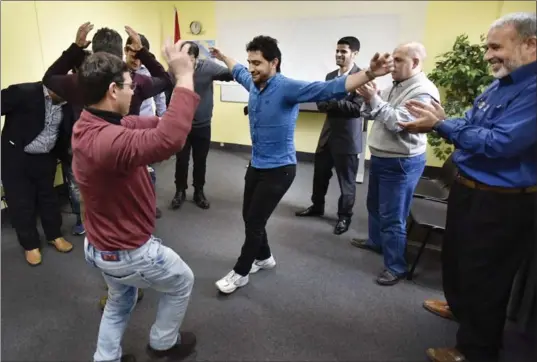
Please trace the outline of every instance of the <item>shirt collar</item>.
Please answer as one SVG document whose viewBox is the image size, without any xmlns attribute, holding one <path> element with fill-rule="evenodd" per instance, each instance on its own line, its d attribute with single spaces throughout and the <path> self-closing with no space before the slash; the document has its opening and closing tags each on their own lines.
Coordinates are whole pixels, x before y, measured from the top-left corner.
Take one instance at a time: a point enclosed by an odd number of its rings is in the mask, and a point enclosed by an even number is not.
<svg viewBox="0 0 537 362">
<path fill-rule="evenodd" d="M 353 68 L 354 68 L 354 63 L 345 73 L 341 74 L 341 69 L 342 68 L 338 69 L 338 77 L 346 75 L 349 75 Z"/>
<path fill-rule="evenodd" d="M 45 99 L 48 100 L 52 101 L 52 99 L 50 95 L 49 90 L 44 84 L 43 86 L 43 90 Z M 65 101 L 63 101 L 57 104 L 53 104 L 56 106 L 62 106 L 66 104 L 67 102 Z"/>
<path fill-rule="evenodd" d="M 281 78 L 281 73 L 276 73 L 276 74 L 268 79 L 265 85 L 265 86 L 262 91 L 265 91 L 270 84 L 274 82 L 278 83 L 277 82 L 277 80 Z M 256 88 L 260 91 L 258 87 L 256 85 Z"/>
<path fill-rule="evenodd" d="M 421 80 L 425 77 L 426 77 L 424 73 L 422 72 L 420 72 L 405 80 L 401 81 L 393 81 L 393 85 L 394 87 L 399 86 L 405 87 Z"/>
<path fill-rule="evenodd" d="M 86 107 L 86 110 L 90 113 L 110 123 L 117 125 L 121 125 L 121 119 L 123 118 L 121 114 L 114 112 L 113 112 L 102 110 L 97 109 L 89 107 Z"/>
<path fill-rule="evenodd" d="M 504 85 L 516 83 L 519 83 L 527 79 L 527 78 L 535 76 L 537 73 L 537 61 L 533 61 L 535 62 L 530 63 L 519 68 L 512 72 L 508 75 L 500 79 L 500 84 Z"/>
</svg>

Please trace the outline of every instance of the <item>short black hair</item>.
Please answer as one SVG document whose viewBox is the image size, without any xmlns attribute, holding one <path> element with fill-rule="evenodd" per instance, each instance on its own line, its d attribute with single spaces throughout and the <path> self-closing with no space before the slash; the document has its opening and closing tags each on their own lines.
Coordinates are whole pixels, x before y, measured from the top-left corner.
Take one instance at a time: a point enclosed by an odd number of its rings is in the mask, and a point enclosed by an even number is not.
<svg viewBox="0 0 537 362">
<path fill-rule="evenodd" d="M 282 71 L 281 70 L 282 57 L 281 52 L 278 46 L 278 41 L 270 36 L 265 36 L 261 35 L 256 37 L 246 45 L 246 52 L 252 52 L 259 51 L 266 60 L 270 62 L 274 60 L 274 59 L 278 59 L 278 62 L 276 70 L 278 72 Z"/>
<path fill-rule="evenodd" d="M 117 84 L 122 85 L 124 81 L 124 74 L 129 71 L 125 62 L 120 58 L 110 53 L 98 52 L 88 56 L 80 67 L 77 74 L 80 87 L 81 87 L 83 99 L 85 105 L 91 105 L 100 102 L 105 96 L 111 83 L 115 82 Z"/>
<path fill-rule="evenodd" d="M 139 33 L 139 34 L 141 41 L 142 46 L 148 50 L 149 52 L 150 48 L 150 45 L 147 39 L 144 35 Z M 133 43 L 133 39 L 129 36 L 126 42 L 126 44 L 127 46 Z"/>
<path fill-rule="evenodd" d="M 101 52 L 105 52 L 116 56 L 123 59 L 123 43 L 121 35 L 116 31 L 112 29 L 104 27 L 98 30 L 95 34 L 92 40 L 92 47 L 93 53 Z"/>
<path fill-rule="evenodd" d="M 199 46 L 194 42 L 190 41 L 186 41 L 181 45 L 181 49 L 187 44 L 191 45 L 188 51 L 188 54 L 193 56 L 193 57 L 197 59 L 199 56 Z"/>
<path fill-rule="evenodd" d="M 360 50 L 360 41 L 355 37 L 351 36 L 347 36 L 340 39 L 337 44 L 340 45 L 348 45 L 351 51 L 354 52 L 359 52 Z"/>
</svg>

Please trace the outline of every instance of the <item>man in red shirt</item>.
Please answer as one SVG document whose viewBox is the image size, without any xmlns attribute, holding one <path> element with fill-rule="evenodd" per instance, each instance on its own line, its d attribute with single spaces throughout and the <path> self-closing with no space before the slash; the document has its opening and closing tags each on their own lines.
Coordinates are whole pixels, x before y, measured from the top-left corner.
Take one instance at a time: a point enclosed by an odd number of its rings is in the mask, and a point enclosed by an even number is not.
<svg viewBox="0 0 537 362">
<path fill-rule="evenodd" d="M 155 192 L 145 165 L 165 160 L 182 149 L 190 131 L 195 110 L 199 103 L 199 97 L 193 90 L 193 65 L 187 53 L 188 47 L 180 51 L 180 44 L 165 46 L 164 55 L 176 80 L 174 92 L 167 111 L 161 119 L 155 117 L 127 116 L 135 86 L 127 66 L 118 56 L 102 52 L 90 55 L 78 70 L 78 83 L 86 105 L 74 127 L 72 140 L 73 158 L 73 170 L 85 203 L 85 225 L 86 229 L 85 256 L 88 263 L 100 269 L 108 286 L 108 300 L 101 321 L 94 361 L 135 361 L 132 355 L 122 355 L 121 340 L 137 298 L 137 288 L 152 288 L 162 293 L 156 320 L 151 329 L 148 350 L 149 354 L 156 357 L 184 358 L 193 352 L 196 342 L 194 334 L 187 332 L 179 332 L 187 307 L 194 279 L 191 269 L 173 250 L 163 245 L 161 240 L 152 235 L 155 225 Z"/>
</svg>

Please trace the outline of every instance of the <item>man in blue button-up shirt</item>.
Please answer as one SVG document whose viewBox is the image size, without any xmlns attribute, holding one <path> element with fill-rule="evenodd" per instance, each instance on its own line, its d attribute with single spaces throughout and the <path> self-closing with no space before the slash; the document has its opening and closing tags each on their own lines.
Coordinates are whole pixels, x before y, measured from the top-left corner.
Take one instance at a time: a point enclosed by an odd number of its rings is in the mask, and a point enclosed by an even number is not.
<svg viewBox="0 0 537 362">
<path fill-rule="evenodd" d="M 444 242 L 442 251 L 444 292 L 448 303 L 427 301 L 428 306 L 441 312 L 450 311 L 459 323 L 456 349 L 431 349 L 426 352 L 433 361 L 461 361 L 465 358 L 470 361 L 498 361 L 510 292 L 515 275 L 525 256 L 533 252 L 534 242 L 537 182 L 536 150 L 537 144 L 537 70 L 536 53 L 537 45 L 535 13 L 517 13 L 508 15 L 496 21 L 488 32 L 486 60 L 490 63 L 495 80 L 487 90 L 475 100 L 473 107 L 460 119 L 447 119 L 441 105 L 428 105 L 413 101 L 408 102 L 408 110 L 419 118 L 413 122 L 399 124 L 409 132 L 426 132 L 432 130 L 455 145 L 453 160 L 459 173 L 450 191 Z"/>
<path fill-rule="evenodd" d="M 281 54 L 275 39 L 265 36 L 257 36 L 247 46 L 249 68 L 239 64 L 216 49 L 211 49 L 213 56 L 227 65 L 236 81 L 242 85 L 249 93 L 248 109 L 252 144 L 252 158 L 245 177 L 245 187 L 243 205 L 243 215 L 246 231 L 246 239 L 239 258 L 233 270 L 215 284 L 222 293 L 230 293 L 248 283 L 248 274 L 257 272 L 261 269 L 270 269 L 276 265 L 269 247 L 265 226 L 270 216 L 291 185 L 295 177 L 296 155 L 294 140 L 295 125 L 299 110 L 299 103 L 324 101 L 331 99 L 341 99 L 376 77 L 384 75 L 393 70 L 393 61 L 388 53 L 382 56 L 377 55 L 371 60 L 370 69 L 324 82 L 309 82 L 293 80 L 280 74 Z"/>
</svg>

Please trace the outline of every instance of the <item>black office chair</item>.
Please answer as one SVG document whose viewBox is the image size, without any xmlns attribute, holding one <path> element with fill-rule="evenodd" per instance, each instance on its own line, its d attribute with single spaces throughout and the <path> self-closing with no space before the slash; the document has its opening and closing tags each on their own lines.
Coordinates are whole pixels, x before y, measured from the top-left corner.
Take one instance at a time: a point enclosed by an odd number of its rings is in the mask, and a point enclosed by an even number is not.
<svg viewBox="0 0 537 362">
<path fill-rule="evenodd" d="M 425 177 L 421 177 L 414 192 L 414 196 L 420 198 L 425 198 L 446 201 L 448 197 L 450 188 L 457 174 L 457 170 L 452 160 L 452 155 L 450 155 L 444 163 L 440 171 L 440 177 L 436 179 L 433 179 Z"/>
<path fill-rule="evenodd" d="M 407 276 L 407 280 L 412 280 L 417 265 L 425 248 L 433 233 L 444 233 L 447 214 L 447 201 L 432 199 L 415 197 L 413 198 L 410 213 L 411 219 L 408 224 L 407 236 L 415 225 L 419 226 L 425 229 L 425 236 L 422 241 L 416 257 L 412 263 L 411 268 Z"/>
</svg>

